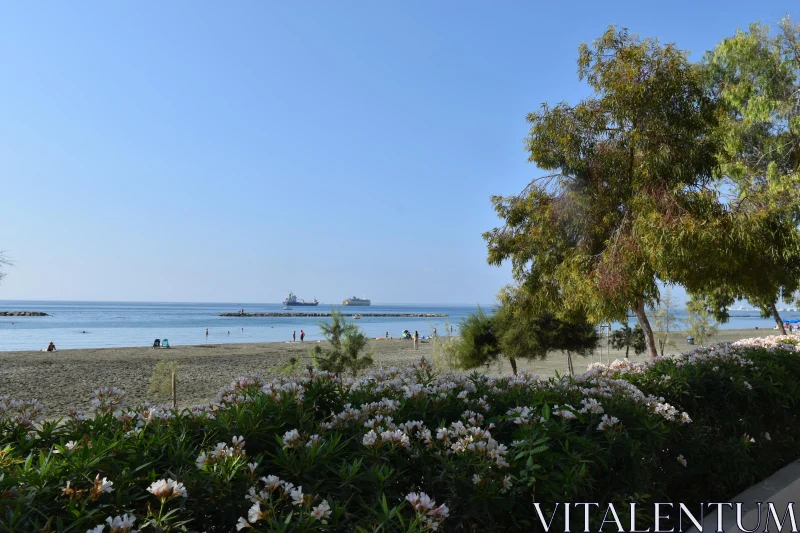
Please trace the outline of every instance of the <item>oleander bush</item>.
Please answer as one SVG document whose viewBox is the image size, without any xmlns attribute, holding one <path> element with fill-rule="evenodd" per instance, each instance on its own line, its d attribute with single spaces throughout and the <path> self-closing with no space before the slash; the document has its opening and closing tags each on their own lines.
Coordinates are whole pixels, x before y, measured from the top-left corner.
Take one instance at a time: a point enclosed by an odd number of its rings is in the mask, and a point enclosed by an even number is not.
<svg viewBox="0 0 800 533">
<path fill-rule="evenodd" d="M 178 411 L 147 405 L 126 407 L 123 391 L 99 389 L 89 413 L 74 412 L 59 422 L 44 421 L 39 403 L 0 399 L 0 530 L 68 532 L 193 531 L 203 532 L 256 531 L 528 531 L 540 524 L 532 503 L 578 502 L 627 503 L 723 501 L 797 457 L 800 359 L 791 336 L 740 341 L 640 363 L 619 360 L 609 366 L 593 365 L 583 375 L 543 379 L 532 376 L 437 375 L 424 359 L 404 369 L 379 370 L 361 379 L 346 379 L 323 373 L 265 381 L 256 376 L 242 377 L 220 392 L 215 404 Z"/>
</svg>

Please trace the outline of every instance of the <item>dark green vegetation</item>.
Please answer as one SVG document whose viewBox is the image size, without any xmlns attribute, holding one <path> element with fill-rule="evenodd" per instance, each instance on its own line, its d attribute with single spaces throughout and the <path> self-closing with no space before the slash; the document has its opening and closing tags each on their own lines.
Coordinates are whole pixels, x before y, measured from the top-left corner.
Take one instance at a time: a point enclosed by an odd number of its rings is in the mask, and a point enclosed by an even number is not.
<svg viewBox="0 0 800 533">
<path fill-rule="evenodd" d="M 625 349 L 625 357 L 628 358 L 630 349 L 633 349 L 635 355 L 639 355 L 645 352 L 647 349 L 644 333 L 639 323 L 634 328 L 630 328 L 626 323 L 621 329 L 614 331 L 610 337 L 610 344 L 615 349 Z"/>
<path fill-rule="evenodd" d="M 506 293 L 504 303 L 490 316 L 481 309 L 465 318 L 460 325 L 460 339 L 446 346 L 458 365 L 465 370 L 490 365 L 502 357 L 508 358 L 513 374 L 517 374 L 517 360 L 545 359 L 549 351 L 560 351 L 567 354 L 569 369 L 573 373 L 572 353 L 586 357 L 590 355 L 598 345 L 599 336 L 595 328 L 585 320 L 565 321 L 547 313 L 537 314 L 522 300 L 524 292 Z"/>
<path fill-rule="evenodd" d="M 800 358 L 793 345 L 759 346 L 772 341 L 757 338 L 736 348 L 720 347 L 677 358 L 596 368 L 584 375 L 540 382 L 528 376 L 491 379 L 477 373 L 469 376 L 436 375 L 423 361 L 403 370 L 378 372 L 363 380 L 340 379 L 331 374 L 314 373 L 296 381 L 241 378 L 220 394 L 220 406 L 177 413 L 144 406 L 126 409 L 119 391 L 100 390 L 95 413 L 72 417 L 62 424 L 36 422 L 35 404 L 0 401 L 0 530 L 16 532 L 49 531 L 84 533 L 111 518 L 128 516 L 141 531 L 231 532 L 238 523 L 256 531 L 422 531 L 434 524 L 444 531 L 538 531 L 532 500 L 547 504 L 558 502 L 642 503 L 641 523 L 648 523 L 652 502 L 723 501 L 796 457 L 800 436 Z M 414 510 L 406 496 L 424 493 L 437 503 Z M 594 531 L 603 515 L 594 518 Z"/>
<path fill-rule="evenodd" d="M 331 322 L 320 322 L 319 326 L 322 334 L 329 343 L 330 348 L 324 350 L 318 345 L 309 351 L 310 356 L 315 367 L 319 370 L 338 375 L 348 372 L 354 375 L 372 365 L 372 351 L 362 355 L 368 344 L 368 338 L 355 323 L 346 321 L 341 312 L 331 309 Z"/>
<path fill-rule="evenodd" d="M 503 225 L 486 233 L 490 264 L 511 262 L 519 291 L 525 291 L 537 315 L 550 314 L 566 322 L 582 316 L 593 325 L 625 321 L 632 311 L 641 325 L 649 354 L 656 357 L 658 344 L 645 309 L 659 307 L 661 285 L 682 285 L 718 319 L 727 319 L 727 307 L 738 298 L 747 298 L 783 326 L 775 306 L 777 299 L 794 300 L 800 277 L 800 175 L 800 27 L 784 19 L 775 35 L 758 24 L 724 41 L 701 61 L 693 64 L 679 48 L 638 37 L 612 27 L 591 45 L 581 45 L 578 62 L 579 78 L 590 86 L 593 95 L 576 104 L 546 105 L 527 117 L 531 127 L 527 142 L 528 158 L 547 174 L 531 182 L 518 196 L 492 198 Z"/>
</svg>

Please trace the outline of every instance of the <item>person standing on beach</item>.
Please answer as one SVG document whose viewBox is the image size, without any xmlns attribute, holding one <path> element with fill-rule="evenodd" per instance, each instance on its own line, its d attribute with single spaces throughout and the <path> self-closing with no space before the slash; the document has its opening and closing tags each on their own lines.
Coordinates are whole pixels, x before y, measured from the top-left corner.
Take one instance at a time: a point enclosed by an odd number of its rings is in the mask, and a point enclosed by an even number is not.
<svg viewBox="0 0 800 533">
<path fill-rule="evenodd" d="M 419 340 L 419 336 L 418 331 L 415 330 L 414 337 L 413 335 L 414 349 L 417 350 L 418 350 Z"/>
<path fill-rule="evenodd" d="M 293 342 L 296 342 L 296 331 L 297 330 L 293 331 Z"/>
<path fill-rule="evenodd" d="M 387 330 L 385 338 L 387 340 L 389 340 L 389 333 Z"/>
<path fill-rule="evenodd" d="M 433 337 L 437 337 L 437 330 L 434 326 L 433 331 Z"/>
<path fill-rule="evenodd" d="M 301 328 L 300 338 L 301 342 L 304 342 L 304 338 L 305 334 L 303 330 Z"/>
<path fill-rule="evenodd" d="M 206 333 L 205 331 L 206 338 L 209 334 L 209 332 L 208 328 L 206 328 Z"/>
</svg>

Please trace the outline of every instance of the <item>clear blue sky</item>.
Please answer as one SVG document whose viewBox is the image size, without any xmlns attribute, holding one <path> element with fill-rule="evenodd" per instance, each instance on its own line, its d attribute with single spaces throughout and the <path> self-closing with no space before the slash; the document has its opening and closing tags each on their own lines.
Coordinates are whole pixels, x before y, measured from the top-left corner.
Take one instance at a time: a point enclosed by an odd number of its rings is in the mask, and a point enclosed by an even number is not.
<svg viewBox="0 0 800 533">
<path fill-rule="evenodd" d="M 392 303 L 487 303 L 510 278 L 509 268 L 488 267 L 481 233 L 497 225 L 489 195 L 517 193 L 536 173 L 523 150 L 527 114 L 543 102 L 574 101 L 586 93 L 575 77 L 578 44 L 598 37 L 610 23 L 690 49 L 695 57 L 752 20 L 773 24 L 787 13 L 800 18 L 798 3 L 787 1 L 618 2 L 326 1 L 315 2 L 113 2 L 3 3 L 0 12 L 0 246 L 16 263 L 0 289 L 0 299 L 46 299 L 276 302 L 292 288 L 299 296 L 334 303 L 354 294 Z"/>
</svg>

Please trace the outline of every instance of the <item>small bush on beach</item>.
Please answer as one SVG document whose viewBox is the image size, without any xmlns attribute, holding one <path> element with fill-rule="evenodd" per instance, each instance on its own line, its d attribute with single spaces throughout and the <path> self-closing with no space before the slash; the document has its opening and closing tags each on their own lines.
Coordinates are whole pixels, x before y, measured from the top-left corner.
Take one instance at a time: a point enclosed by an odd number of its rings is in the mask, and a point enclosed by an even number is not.
<svg viewBox="0 0 800 533">
<path fill-rule="evenodd" d="M 373 351 L 362 354 L 368 344 L 368 338 L 354 322 L 348 322 L 340 311 L 332 308 L 331 315 L 331 322 L 318 322 L 322 334 L 329 343 L 330 347 L 325 349 L 318 345 L 309 351 L 314 367 L 322 371 L 330 372 L 338 376 L 344 373 L 350 373 L 355 376 L 361 371 L 373 365 Z"/>
<path fill-rule="evenodd" d="M 177 411 L 150 405 L 126 406 L 123 391 L 99 388 L 90 412 L 73 414 L 59 422 L 45 422 L 39 403 L 0 398 L 0 530 L 79 532 L 104 530 L 98 526 L 111 524 L 113 531 L 383 531 L 519 531 L 539 528 L 533 503 L 578 502 L 721 502 L 797 457 L 800 360 L 796 346 L 781 336 L 716 346 L 638 363 L 628 360 L 592 365 L 585 374 L 547 379 L 529 375 L 501 376 L 439 374 L 424 360 L 402 369 L 380 369 L 359 380 L 311 370 L 301 378 L 264 380 L 256 376 L 241 377 L 220 392 L 214 404 Z"/>
</svg>

